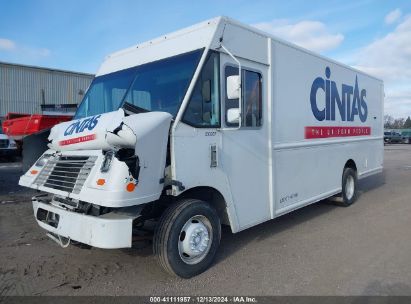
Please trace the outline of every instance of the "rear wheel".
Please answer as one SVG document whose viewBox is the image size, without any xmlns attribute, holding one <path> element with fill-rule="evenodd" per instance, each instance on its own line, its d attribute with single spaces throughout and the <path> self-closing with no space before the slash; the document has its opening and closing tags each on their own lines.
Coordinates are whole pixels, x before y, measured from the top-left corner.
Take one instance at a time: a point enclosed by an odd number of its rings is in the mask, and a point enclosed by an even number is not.
<svg viewBox="0 0 411 304">
<path fill-rule="evenodd" d="M 162 216 L 157 226 L 154 237 L 153 244 L 154 252 L 161 266 L 169 273 L 175 275 L 185 278 L 189 278 L 199 274 L 206 270 L 212 263 L 218 248 L 221 236 L 221 224 L 217 213 L 214 208 L 207 203 L 203 201 L 195 199 L 185 199 L 176 204 L 169 207 Z"/>
<path fill-rule="evenodd" d="M 345 206 L 349 206 L 355 202 L 358 194 L 357 187 L 358 182 L 357 181 L 357 172 L 353 169 L 348 167 L 344 169 L 342 179 L 342 205 Z"/>
</svg>

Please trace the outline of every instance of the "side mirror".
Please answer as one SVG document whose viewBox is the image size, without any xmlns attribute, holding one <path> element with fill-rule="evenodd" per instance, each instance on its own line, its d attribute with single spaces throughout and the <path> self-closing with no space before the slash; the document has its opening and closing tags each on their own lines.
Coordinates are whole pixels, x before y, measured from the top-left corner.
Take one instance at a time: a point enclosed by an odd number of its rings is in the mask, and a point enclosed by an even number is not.
<svg viewBox="0 0 411 304">
<path fill-rule="evenodd" d="M 211 101 L 211 81 L 209 80 L 207 80 L 202 83 L 202 96 L 203 102 L 208 103 Z"/>
<path fill-rule="evenodd" d="M 239 108 L 231 108 L 227 110 L 227 122 L 230 124 L 239 124 L 240 115 L 240 111 Z"/>
<path fill-rule="evenodd" d="M 237 75 L 230 75 L 232 76 L 228 76 L 226 80 L 226 91 L 228 99 L 239 99 L 240 91 L 239 80 L 239 76 Z"/>
</svg>

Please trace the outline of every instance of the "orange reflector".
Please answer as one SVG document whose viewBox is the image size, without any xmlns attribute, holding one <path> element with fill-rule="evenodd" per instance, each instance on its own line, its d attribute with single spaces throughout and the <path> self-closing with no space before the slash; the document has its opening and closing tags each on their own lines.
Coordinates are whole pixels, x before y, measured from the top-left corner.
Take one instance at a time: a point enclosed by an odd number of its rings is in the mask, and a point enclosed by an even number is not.
<svg viewBox="0 0 411 304">
<path fill-rule="evenodd" d="M 129 192 L 133 192 L 135 190 L 135 186 L 136 187 L 134 183 L 128 183 L 126 187 L 127 191 Z"/>
<path fill-rule="evenodd" d="M 37 170 L 33 170 L 29 172 L 34 175 L 38 173 L 38 171 Z"/>
<path fill-rule="evenodd" d="M 101 186 L 105 184 L 105 179 L 98 179 L 97 181 L 97 185 L 100 185 Z"/>
</svg>

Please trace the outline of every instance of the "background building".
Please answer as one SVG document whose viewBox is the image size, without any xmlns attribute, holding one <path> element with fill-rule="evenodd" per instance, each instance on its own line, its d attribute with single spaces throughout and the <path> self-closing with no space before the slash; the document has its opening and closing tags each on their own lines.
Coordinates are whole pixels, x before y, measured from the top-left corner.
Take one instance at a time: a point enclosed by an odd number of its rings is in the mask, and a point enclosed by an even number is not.
<svg viewBox="0 0 411 304">
<path fill-rule="evenodd" d="M 85 92 L 93 79 L 94 75 L 54 69 L 15 64 L 0 62 L 0 119 L 4 118 L 6 114 L 10 112 L 31 114 L 36 113 L 41 113 L 41 104 L 78 104 L 82 99 Z"/>
</svg>

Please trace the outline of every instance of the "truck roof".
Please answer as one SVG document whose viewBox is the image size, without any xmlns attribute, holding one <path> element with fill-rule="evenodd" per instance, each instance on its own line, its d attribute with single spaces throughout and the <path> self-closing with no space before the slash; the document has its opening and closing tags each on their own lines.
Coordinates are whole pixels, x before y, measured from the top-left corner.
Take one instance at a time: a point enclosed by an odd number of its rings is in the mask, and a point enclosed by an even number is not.
<svg viewBox="0 0 411 304">
<path fill-rule="evenodd" d="M 108 55 L 97 73 L 97 76 L 110 73 L 138 65 L 158 60 L 197 49 L 204 48 L 208 48 L 215 49 L 219 47 L 220 38 L 222 37 L 226 40 L 231 38 L 224 36 L 227 23 L 262 37 L 271 39 L 277 42 L 341 66 L 352 70 L 358 73 L 372 78 L 382 82 L 382 80 L 376 77 L 357 69 L 304 48 L 273 35 L 265 32 L 254 27 L 225 16 L 219 16 L 167 34 L 113 53 Z M 235 56 L 237 50 L 231 50 Z"/>
</svg>

